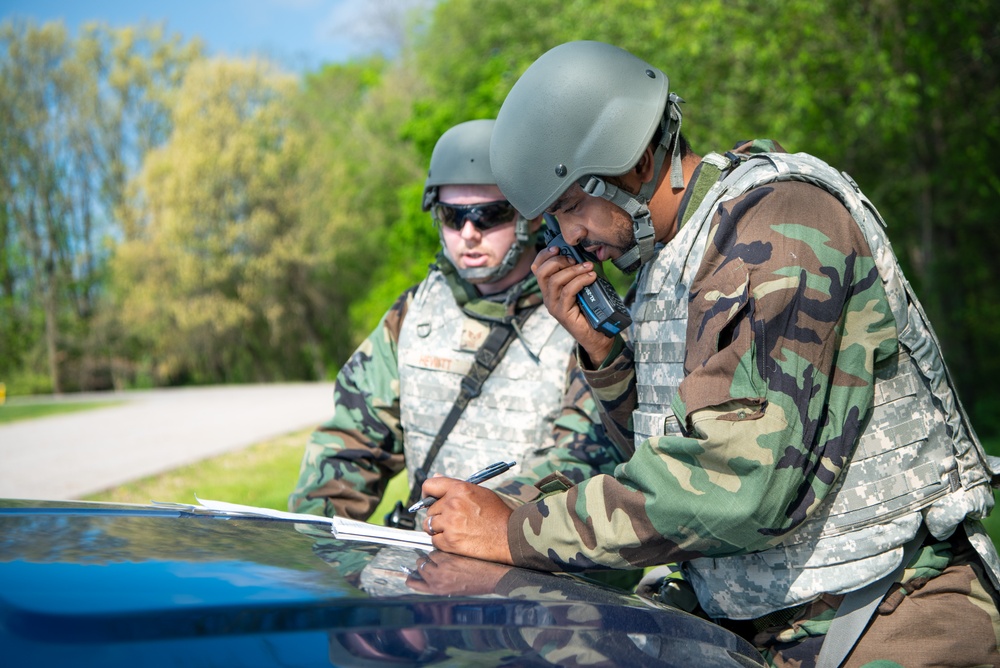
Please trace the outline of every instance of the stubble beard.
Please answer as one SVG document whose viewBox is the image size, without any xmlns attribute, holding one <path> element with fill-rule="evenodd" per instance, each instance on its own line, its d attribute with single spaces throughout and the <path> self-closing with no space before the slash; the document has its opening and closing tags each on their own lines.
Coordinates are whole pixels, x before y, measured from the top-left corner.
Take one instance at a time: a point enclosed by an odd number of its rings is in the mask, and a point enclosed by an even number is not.
<svg viewBox="0 0 1000 668">
<path fill-rule="evenodd" d="M 635 239 L 631 226 L 627 228 L 619 230 L 613 242 L 600 244 L 606 247 L 615 249 L 619 253 L 618 257 L 621 257 L 637 246 L 637 242 Z M 636 260 L 625 268 L 619 267 L 615 264 L 622 272 L 630 275 L 635 273 L 641 265 L 641 258 Z M 613 264 L 616 261 L 612 260 Z"/>
</svg>

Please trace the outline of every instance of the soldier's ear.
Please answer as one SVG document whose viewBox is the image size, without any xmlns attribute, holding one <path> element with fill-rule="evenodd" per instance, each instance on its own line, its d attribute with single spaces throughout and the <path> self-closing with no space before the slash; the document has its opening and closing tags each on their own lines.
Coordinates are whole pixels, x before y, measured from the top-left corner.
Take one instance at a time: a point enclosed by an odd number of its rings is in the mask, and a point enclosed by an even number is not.
<svg viewBox="0 0 1000 668">
<path fill-rule="evenodd" d="M 650 181 L 653 177 L 653 147 L 647 146 L 633 169 L 643 183 Z"/>
</svg>

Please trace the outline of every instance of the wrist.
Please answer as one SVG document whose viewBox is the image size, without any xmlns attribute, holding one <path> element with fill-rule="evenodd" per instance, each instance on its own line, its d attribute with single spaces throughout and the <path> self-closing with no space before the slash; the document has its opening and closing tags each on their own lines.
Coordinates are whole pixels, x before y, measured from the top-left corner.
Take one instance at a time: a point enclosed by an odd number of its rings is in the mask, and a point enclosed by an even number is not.
<svg viewBox="0 0 1000 668">
<path fill-rule="evenodd" d="M 593 370 L 601 368 L 614 348 L 614 339 L 601 335 L 601 341 L 589 341 L 585 344 L 581 343 L 579 347 L 580 357 L 580 362 L 584 369 Z"/>
</svg>

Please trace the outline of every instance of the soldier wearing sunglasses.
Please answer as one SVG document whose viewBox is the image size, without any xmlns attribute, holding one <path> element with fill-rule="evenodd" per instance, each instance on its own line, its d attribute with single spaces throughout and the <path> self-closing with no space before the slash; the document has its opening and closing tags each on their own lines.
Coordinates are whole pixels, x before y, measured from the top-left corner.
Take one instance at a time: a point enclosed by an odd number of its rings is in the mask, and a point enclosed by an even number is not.
<svg viewBox="0 0 1000 668">
<path fill-rule="evenodd" d="M 375 330 L 344 365 L 336 381 L 333 416 L 312 434 L 303 459 L 299 481 L 288 502 L 292 511 L 370 519 L 391 477 L 406 468 L 412 497 L 419 498 L 422 480 L 437 473 L 463 479 L 489 464 L 502 460 L 533 461 L 484 484 L 513 496 L 539 493 L 533 484 L 548 476 L 579 481 L 602 472 L 610 473 L 623 458 L 603 433 L 593 397 L 572 355 L 574 340 L 545 310 L 531 264 L 540 247 L 541 217 L 527 220 L 502 196 L 489 167 L 489 150 L 494 120 L 478 120 L 459 124 L 442 135 L 433 151 L 422 203 L 439 232 L 442 248 L 425 279 L 399 297 Z M 406 504 L 397 504 L 396 512 L 385 518 L 390 524 L 407 527 Z"/>
</svg>

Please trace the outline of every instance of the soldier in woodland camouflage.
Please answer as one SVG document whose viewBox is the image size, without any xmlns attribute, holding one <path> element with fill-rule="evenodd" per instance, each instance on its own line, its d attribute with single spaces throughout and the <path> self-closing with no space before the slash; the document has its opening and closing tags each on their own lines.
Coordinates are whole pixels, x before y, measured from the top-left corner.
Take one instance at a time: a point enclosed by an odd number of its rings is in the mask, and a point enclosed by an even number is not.
<svg viewBox="0 0 1000 668">
<path fill-rule="evenodd" d="M 441 499 L 431 507 L 437 549 L 545 570 L 642 567 L 679 561 L 706 614 L 750 638 L 774 666 L 998 665 L 997 589 L 1000 561 L 980 522 L 992 509 L 995 462 L 984 453 L 947 373 L 935 334 L 893 256 L 880 215 L 851 179 L 810 155 L 788 153 L 772 141 L 743 142 L 723 154 L 694 155 L 681 133 L 680 101 L 661 70 L 612 45 L 578 41 L 556 47 L 537 60 L 514 86 L 498 116 L 490 158 L 499 187 L 524 216 L 557 215 L 564 238 L 629 271 L 641 268 L 630 296 L 633 324 L 627 340 L 592 331 L 575 302 L 577 291 L 595 280 L 593 267 L 543 249 L 533 264 L 548 309 L 578 341 L 577 358 L 600 404 L 604 424 L 618 445 L 633 452 L 617 470 L 570 486 L 542 480 L 534 499 L 522 493 L 516 510 L 496 494 L 455 480 L 431 479 L 423 491 Z M 851 632 L 849 608 L 875 611 Z"/>
<path fill-rule="evenodd" d="M 464 478 L 494 461 L 538 458 L 522 483 L 511 473 L 486 482 L 491 486 L 503 486 L 515 496 L 539 477 L 559 470 L 575 482 L 612 469 L 623 458 L 603 434 L 594 399 L 572 357 L 573 339 L 541 306 L 541 294 L 530 269 L 541 219 L 523 219 L 503 198 L 490 171 L 488 151 L 493 120 L 477 120 L 459 124 L 441 136 L 435 148 L 425 189 L 424 209 L 431 211 L 440 231 L 442 250 L 427 277 L 400 297 L 340 371 L 336 380 L 333 417 L 312 433 L 303 458 L 299 481 L 288 502 L 291 511 L 367 519 L 377 506 L 391 477 L 406 467 L 411 484 L 454 401 L 477 350 L 493 327 L 513 327 L 517 333 L 479 394 L 464 410 L 426 473 Z"/>
</svg>

